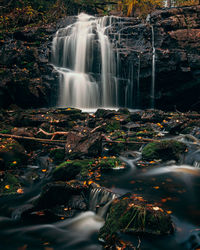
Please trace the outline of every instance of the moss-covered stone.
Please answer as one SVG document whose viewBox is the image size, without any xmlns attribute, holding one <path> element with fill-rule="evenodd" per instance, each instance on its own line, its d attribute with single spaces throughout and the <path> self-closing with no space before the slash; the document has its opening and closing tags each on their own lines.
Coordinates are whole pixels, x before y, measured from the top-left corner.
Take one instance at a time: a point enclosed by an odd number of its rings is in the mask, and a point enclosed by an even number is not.
<svg viewBox="0 0 200 250">
<path fill-rule="evenodd" d="M 65 150 L 62 148 L 57 148 L 50 151 L 50 156 L 53 160 L 55 163 L 60 163 L 64 160 L 65 154 Z"/>
<path fill-rule="evenodd" d="M 61 181 L 71 180 L 73 179 L 79 174 L 87 180 L 89 171 L 96 171 L 94 170 L 106 171 L 111 170 L 120 166 L 123 166 L 123 164 L 118 158 L 114 157 L 102 157 L 104 158 L 92 159 L 76 160 L 72 160 L 64 162 L 58 166 L 53 170 L 53 179 L 57 181 Z"/>
<path fill-rule="evenodd" d="M 169 234 L 173 232 L 173 228 L 171 219 L 169 215 L 165 212 L 164 212 L 162 208 L 155 206 L 152 204 L 148 204 L 144 201 L 142 197 L 138 197 L 129 193 L 125 195 L 120 198 L 115 199 L 112 203 L 107 215 L 107 218 L 104 226 L 100 230 L 99 234 L 99 238 L 103 239 L 104 241 L 109 242 L 118 232 L 131 233 L 143 233 L 147 234 L 160 235 Z"/>
<path fill-rule="evenodd" d="M 106 132 L 112 132 L 116 130 L 119 130 L 121 128 L 120 121 L 115 120 L 111 120 L 107 122 L 107 124 L 106 129 L 105 127 Z"/>
<path fill-rule="evenodd" d="M 4 165 L 4 167 L 10 167 L 19 166 L 25 163 L 27 158 L 26 153 L 24 149 L 18 142 L 13 139 L 9 138 L 4 139 L 0 138 L 0 157 L 2 160 L 2 165 Z"/>
<path fill-rule="evenodd" d="M 129 115 L 130 114 L 130 110 L 129 112 L 128 108 L 121 108 L 117 111 L 120 112 L 118 113 L 125 114 Z"/>
<path fill-rule="evenodd" d="M 12 174 L 7 172 L 8 173 L 6 173 L 1 177 L 2 181 L 0 185 L 0 195 L 15 194 L 17 191 L 21 186 L 21 185 L 18 179 L 15 175 Z"/>
<path fill-rule="evenodd" d="M 173 159 L 178 161 L 180 158 L 181 154 L 183 154 L 184 153 L 186 149 L 186 145 L 183 143 L 178 141 L 172 140 L 162 140 L 164 141 L 150 143 L 145 146 L 142 152 L 142 158 L 149 161 L 152 160 L 156 160 L 161 159 L 164 161 L 171 160 Z"/>
</svg>

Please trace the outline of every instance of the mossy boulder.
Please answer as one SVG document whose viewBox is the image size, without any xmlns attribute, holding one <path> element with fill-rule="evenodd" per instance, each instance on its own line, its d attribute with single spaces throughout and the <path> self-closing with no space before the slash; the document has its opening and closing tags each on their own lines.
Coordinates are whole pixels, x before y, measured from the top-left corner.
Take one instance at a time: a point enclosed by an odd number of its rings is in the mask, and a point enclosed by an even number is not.
<svg viewBox="0 0 200 250">
<path fill-rule="evenodd" d="M 142 157 L 143 159 L 148 161 L 161 159 L 161 160 L 165 161 L 172 160 L 172 159 L 177 161 L 180 159 L 181 153 L 182 155 L 185 151 L 187 147 L 184 143 L 178 141 L 172 140 L 162 140 L 164 141 L 150 143 L 146 145 L 143 149 L 142 153 Z"/>
<path fill-rule="evenodd" d="M 0 196 L 3 195 L 16 194 L 17 190 L 18 190 L 22 187 L 21 186 L 19 179 L 13 174 L 6 172 L 8 173 L 6 173 L 1 176 L 1 180 L 2 180 L 0 184 Z"/>
<path fill-rule="evenodd" d="M 107 171 L 120 167 L 124 167 L 124 163 L 123 163 L 118 159 L 120 158 L 112 157 L 102 157 L 104 158 L 93 159 L 95 158 L 90 159 L 78 160 L 69 160 L 65 162 L 62 163 L 53 170 L 53 179 L 57 181 L 62 181 L 71 180 L 75 178 L 76 178 L 76 176 L 80 174 L 81 178 L 88 178 L 88 174 L 89 172 L 98 170 L 103 171 Z"/>
<path fill-rule="evenodd" d="M 112 119 L 114 120 L 110 120 L 107 122 L 106 129 L 105 127 L 106 132 L 112 132 L 120 129 L 121 127 L 120 121 L 119 121 Z"/>
<path fill-rule="evenodd" d="M 86 169 L 90 167 L 90 162 L 87 160 L 71 160 L 62 163 L 53 170 L 53 179 L 57 181 L 62 181 L 71 180 L 75 178 L 76 176 L 82 172 L 82 174 L 84 170 L 86 167 Z"/>
<path fill-rule="evenodd" d="M 65 150 L 62 148 L 56 148 L 51 150 L 49 156 L 50 154 L 50 156 L 53 160 L 55 163 L 60 163 L 64 160 L 65 156 Z"/>
<path fill-rule="evenodd" d="M 130 113 L 131 112 L 127 109 L 129 108 L 120 108 L 118 111 L 119 113 L 129 115 Z"/>
<path fill-rule="evenodd" d="M 171 234 L 173 231 L 173 227 L 171 219 L 169 215 L 161 208 L 157 206 L 152 204 L 148 204 L 142 197 L 138 197 L 129 193 L 113 201 L 108 212 L 106 221 L 104 226 L 100 230 L 99 235 L 99 239 L 103 239 L 106 242 L 112 241 L 112 239 L 120 232 L 124 233 L 128 233 L 139 234 L 137 233 L 145 234 L 160 235 Z"/>
<path fill-rule="evenodd" d="M 98 118 L 110 119 L 111 118 L 118 114 L 119 113 L 114 110 L 107 110 L 103 109 L 99 109 L 95 112 L 95 116 Z"/>
<path fill-rule="evenodd" d="M 26 162 L 27 158 L 25 149 L 15 140 L 10 138 L 4 139 L 0 138 L 0 154 L 1 164 L 1 168 L 11 168 L 16 166 L 20 166 L 24 164 Z"/>
</svg>

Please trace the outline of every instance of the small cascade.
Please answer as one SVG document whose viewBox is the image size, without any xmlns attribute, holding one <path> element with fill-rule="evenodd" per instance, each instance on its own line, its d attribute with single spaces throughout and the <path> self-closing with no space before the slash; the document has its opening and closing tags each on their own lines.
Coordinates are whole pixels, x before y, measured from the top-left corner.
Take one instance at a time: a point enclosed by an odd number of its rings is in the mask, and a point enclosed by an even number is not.
<svg viewBox="0 0 200 250">
<path fill-rule="evenodd" d="M 138 56 L 138 63 L 137 78 L 137 105 L 136 103 L 137 107 L 140 107 L 140 78 L 141 64 L 141 53 L 139 53 Z"/>
<path fill-rule="evenodd" d="M 89 209 L 92 211 L 97 212 L 98 215 L 103 218 L 106 214 L 107 210 L 108 209 L 110 204 L 112 201 L 113 200 L 119 196 L 106 188 L 95 187 L 91 189 L 89 200 Z"/>
<path fill-rule="evenodd" d="M 155 61 L 156 57 L 155 42 L 155 38 L 154 29 L 153 25 L 151 25 L 152 33 L 152 78 L 151 93 L 151 108 L 154 108 L 155 104 L 155 71 L 156 67 L 155 69 L 156 66 Z"/>
<path fill-rule="evenodd" d="M 78 16 L 77 22 L 62 29 L 58 30 L 53 40 L 52 49 L 52 62 L 56 69 L 60 75 L 60 96 L 58 105 L 62 107 L 69 106 L 80 108 L 93 108 L 101 106 L 106 107 L 112 106 L 113 107 L 117 105 L 118 90 L 116 76 L 116 63 L 112 45 L 107 34 L 107 31 L 111 25 L 113 17 L 107 17 L 97 18 L 83 13 Z"/>
</svg>

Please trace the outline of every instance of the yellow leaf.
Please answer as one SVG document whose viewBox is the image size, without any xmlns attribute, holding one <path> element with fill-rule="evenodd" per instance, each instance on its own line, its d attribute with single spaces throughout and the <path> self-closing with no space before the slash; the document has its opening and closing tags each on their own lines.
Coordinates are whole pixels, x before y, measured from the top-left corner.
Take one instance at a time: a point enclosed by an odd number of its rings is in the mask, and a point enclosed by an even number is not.
<svg viewBox="0 0 200 250">
<path fill-rule="evenodd" d="M 166 210 L 167 214 L 172 214 L 172 211 L 167 211 Z"/>
<path fill-rule="evenodd" d="M 10 185 L 5 185 L 5 189 L 9 190 L 10 189 Z"/>
</svg>

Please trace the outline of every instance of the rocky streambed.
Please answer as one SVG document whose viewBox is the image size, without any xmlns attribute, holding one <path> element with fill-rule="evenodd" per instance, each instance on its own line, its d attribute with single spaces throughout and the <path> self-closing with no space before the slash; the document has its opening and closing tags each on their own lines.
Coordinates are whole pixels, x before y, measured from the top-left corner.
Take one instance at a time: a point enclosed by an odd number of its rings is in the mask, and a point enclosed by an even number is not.
<svg viewBox="0 0 200 250">
<path fill-rule="evenodd" d="M 0 222 L 1 230 L 0 237 L 2 247 L 8 249 L 163 249 L 196 249 L 200 246 L 199 217 L 199 197 L 198 193 L 200 174 L 200 114 L 196 112 L 181 113 L 177 112 L 165 112 L 158 110 L 147 110 L 131 111 L 127 109 L 111 110 L 98 109 L 95 113 L 87 113 L 77 109 L 66 108 L 62 109 L 19 110 L 0 110 L 0 207 L 1 215 Z"/>
</svg>

